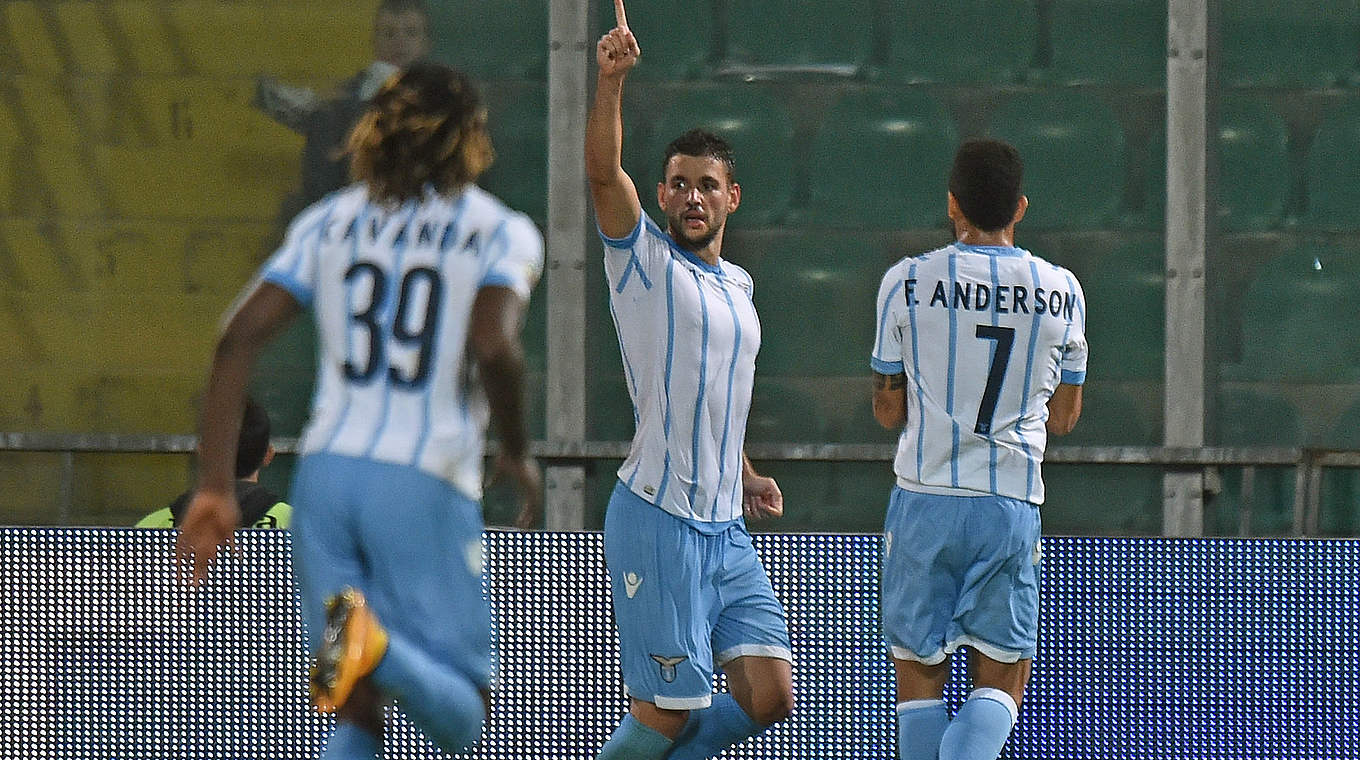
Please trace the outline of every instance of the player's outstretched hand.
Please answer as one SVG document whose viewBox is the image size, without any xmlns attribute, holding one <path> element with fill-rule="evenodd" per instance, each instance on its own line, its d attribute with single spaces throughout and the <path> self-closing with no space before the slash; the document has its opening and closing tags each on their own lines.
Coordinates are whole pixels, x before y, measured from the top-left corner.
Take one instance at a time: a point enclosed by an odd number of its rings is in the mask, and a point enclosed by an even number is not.
<svg viewBox="0 0 1360 760">
<path fill-rule="evenodd" d="M 521 507 L 514 526 L 522 530 L 531 530 L 539 526 L 542 504 L 542 475 L 537 461 L 532 456 L 514 457 L 502 454 L 496 458 L 492 481 L 508 476 L 512 481 L 521 501 Z"/>
<path fill-rule="evenodd" d="M 186 511 L 176 543 L 176 558 L 181 577 L 187 582 L 198 585 L 205 581 L 209 569 L 222 549 L 230 549 L 233 544 L 233 534 L 240 521 L 240 509 L 234 491 L 218 492 L 200 490 L 195 492 Z"/>
<path fill-rule="evenodd" d="M 783 515 L 783 500 L 782 493 L 774 479 L 766 476 L 748 474 L 743 477 L 743 509 L 745 516 L 749 519 L 777 518 Z"/>
<path fill-rule="evenodd" d="M 616 26 L 601 38 L 597 46 L 597 62 L 601 76 L 612 77 L 621 77 L 635 66 L 640 56 L 640 50 L 637 41 L 628 26 L 623 0 L 615 0 Z"/>
</svg>

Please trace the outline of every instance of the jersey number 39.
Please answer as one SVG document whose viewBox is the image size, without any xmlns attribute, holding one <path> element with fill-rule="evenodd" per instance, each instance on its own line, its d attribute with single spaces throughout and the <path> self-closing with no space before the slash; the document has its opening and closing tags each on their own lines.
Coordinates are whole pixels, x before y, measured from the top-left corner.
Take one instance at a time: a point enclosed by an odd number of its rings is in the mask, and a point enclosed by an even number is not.
<svg viewBox="0 0 1360 760">
<path fill-rule="evenodd" d="M 387 300 L 389 283 L 387 273 L 371 262 L 356 262 L 346 271 L 344 280 L 352 288 L 366 288 L 369 292 L 366 309 L 350 314 L 350 320 L 366 331 L 368 345 L 367 360 L 360 366 L 351 355 L 343 364 L 344 375 L 352 381 L 364 383 L 371 381 L 379 371 L 386 367 L 388 380 L 396 388 L 417 388 L 423 386 L 429 377 L 442 298 L 443 283 L 438 271 L 427 267 L 412 268 L 402 277 L 397 295 L 396 307 L 389 326 L 380 323 Z M 409 372 L 387 360 L 389 350 L 417 351 L 414 371 Z M 411 311 L 419 309 L 423 299 L 423 315 L 413 315 Z M 412 325 L 412 316 L 418 317 L 418 325 Z M 389 341 L 396 346 L 389 349 Z"/>
</svg>

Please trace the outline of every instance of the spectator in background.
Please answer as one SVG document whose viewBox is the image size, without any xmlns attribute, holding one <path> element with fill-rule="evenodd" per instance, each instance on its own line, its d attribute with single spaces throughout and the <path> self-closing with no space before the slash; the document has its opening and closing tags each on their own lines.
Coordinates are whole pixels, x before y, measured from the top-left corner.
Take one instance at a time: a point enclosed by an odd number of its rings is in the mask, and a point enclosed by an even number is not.
<svg viewBox="0 0 1360 760">
<path fill-rule="evenodd" d="M 427 56 L 431 46 L 430 14 L 423 0 L 382 0 L 375 14 L 373 36 L 373 62 L 340 85 L 336 95 L 326 98 L 305 87 L 288 85 L 266 75 L 257 79 L 255 105 L 271 118 L 305 137 L 302 165 L 302 186 L 300 192 L 285 201 L 282 217 L 289 220 L 299 211 L 329 193 L 350 183 L 348 156 L 343 153 L 347 136 L 367 108 L 372 97 L 392 74 Z"/>
<path fill-rule="evenodd" d="M 258 482 L 259 472 L 272 461 L 275 451 L 269 441 L 271 429 L 270 419 L 265 409 L 247 398 L 243 416 L 235 463 L 236 493 L 241 509 L 240 528 L 289 528 L 292 507 Z M 185 491 L 169 506 L 151 513 L 135 525 L 140 528 L 170 528 L 179 527 L 193 491 Z"/>
</svg>

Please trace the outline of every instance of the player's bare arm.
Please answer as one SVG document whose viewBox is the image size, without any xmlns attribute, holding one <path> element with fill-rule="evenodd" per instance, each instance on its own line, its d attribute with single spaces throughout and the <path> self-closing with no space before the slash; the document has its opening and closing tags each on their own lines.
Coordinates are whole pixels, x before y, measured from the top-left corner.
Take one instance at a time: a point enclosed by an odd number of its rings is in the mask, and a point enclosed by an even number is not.
<svg viewBox="0 0 1360 760">
<path fill-rule="evenodd" d="M 512 479 L 521 499 L 521 508 L 515 524 L 518 528 L 527 530 L 536 526 L 541 512 L 541 474 L 537 463 L 528 452 L 528 440 L 524 419 L 524 356 L 519 336 L 525 303 L 514 290 L 503 287 L 484 287 L 479 290 L 472 309 L 469 337 L 471 352 L 477 362 L 492 420 L 500 439 L 500 449 L 494 468 L 493 478 L 503 475 Z"/>
<path fill-rule="evenodd" d="M 1057 436 L 1066 435 L 1074 429 L 1082 410 L 1082 385 L 1059 384 L 1047 404 L 1049 415 L 1046 424 L 1046 428 L 1049 434 Z"/>
<path fill-rule="evenodd" d="M 874 373 L 873 381 L 874 389 L 872 403 L 873 413 L 877 422 L 883 427 L 890 430 L 899 430 L 906 423 L 906 381 L 905 374 L 886 375 Z"/>
<path fill-rule="evenodd" d="M 783 515 L 783 497 L 775 479 L 758 474 L 744 451 L 742 455 L 743 509 L 745 516 L 749 519 L 777 518 Z"/>
<path fill-rule="evenodd" d="M 615 0 L 616 26 L 601 38 L 597 45 L 598 76 L 594 103 L 589 113 L 586 130 L 585 153 L 586 172 L 600 230 L 612 239 L 626 237 L 636 227 L 642 211 L 635 185 L 622 167 L 622 127 L 621 104 L 624 78 L 640 58 L 640 47 L 627 25 L 623 0 Z"/>
<path fill-rule="evenodd" d="M 251 370 L 261 349 L 298 314 L 301 307 L 290 293 L 268 282 L 258 286 L 231 317 L 216 347 L 211 372 L 203 399 L 200 423 L 199 465 L 198 485 L 186 511 L 176 546 L 176 553 L 182 572 L 195 583 L 202 583 L 221 548 L 229 545 L 239 520 L 239 509 L 234 492 L 234 467 L 246 390 Z"/>
</svg>

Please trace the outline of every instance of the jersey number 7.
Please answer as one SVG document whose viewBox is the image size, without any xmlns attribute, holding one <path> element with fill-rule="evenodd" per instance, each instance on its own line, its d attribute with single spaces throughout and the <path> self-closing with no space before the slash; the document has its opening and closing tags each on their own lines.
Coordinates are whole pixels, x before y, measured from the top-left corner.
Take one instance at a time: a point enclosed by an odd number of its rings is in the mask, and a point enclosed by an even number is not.
<svg viewBox="0 0 1360 760">
<path fill-rule="evenodd" d="M 995 341 L 986 383 L 980 405 L 974 431 L 977 435 L 990 435 L 1001 388 L 1013 347 L 1015 332 L 1014 328 L 978 324 L 976 328 L 976 338 Z"/>
</svg>

